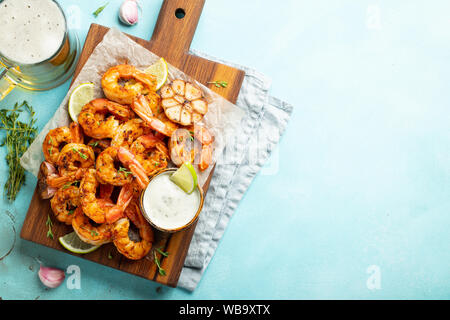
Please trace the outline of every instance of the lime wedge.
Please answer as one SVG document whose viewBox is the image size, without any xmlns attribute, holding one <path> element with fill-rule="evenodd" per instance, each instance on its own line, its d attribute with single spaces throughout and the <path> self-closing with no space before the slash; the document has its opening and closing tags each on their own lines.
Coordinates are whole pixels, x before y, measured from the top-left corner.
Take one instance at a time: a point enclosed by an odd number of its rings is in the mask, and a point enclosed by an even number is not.
<svg viewBox="0 0 450 320">
<path fill-rule="evenodd" d="M 168 67 L 166 62 L 163 57 L 158 60 L 158 61 L 146 69 L 145 70 L 144 72 L 147 73 L 154 75 L 157 79 L 157 85 L 156 90 L 158 90 L 164 85 L 167 80 L 168 76 Z"/>
<path fill-rule="evenodd" d="M 68 108 L 69 114 L 72 120 L 76 122 L 79 114 L 84 105 L 85 105 L 89 102 L 94 99 L 94 83 L 84 83 L 77 86 L 72 92 L 69 99 Z"/>
<path fill-rule="evenodd" d="M 186 162 L 176 171 L 170 176 L 170 180 L 179 186 L 184 191 L 189 194 L 193 192 L 197 186 L 198 183 L 196 171 L 191 163 Z"/>
<path fill-rule="evenodd" d="M 63 247 L 71 252 L 81 254 L 89 253 L 99 248 L 101 246 L 97 246 L 86 243 L 81 240 L 75 232 L 71 232 L 71 233 L 65 235 L 61 237 L 59 237 L 59 241 Z"/>
</svg>

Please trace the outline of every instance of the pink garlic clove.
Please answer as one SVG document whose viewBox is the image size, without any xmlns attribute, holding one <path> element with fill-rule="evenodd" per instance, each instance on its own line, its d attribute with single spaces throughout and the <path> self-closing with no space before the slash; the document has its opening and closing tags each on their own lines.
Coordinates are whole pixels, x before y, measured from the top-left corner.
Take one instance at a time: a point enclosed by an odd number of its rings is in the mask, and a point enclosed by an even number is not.
<svg viewBox="0 0 450 320">
<path fill-rule="evenodd" d="M 138 5 L 137 0 L 125 0 L 122 4 L 119 11 L 119 17 L 121 21 L 125 24 L 129 25 L 133 25 L 137 23 L 138 21 Z"/>
<path fill-rule="evenodd" d="M 39 270 L 38 275 L 42 283 L 46 286 L 50 288 L 55 288 L 59 286 L 64 280 L 65 278 L 65 274 L 63 270 L 58 269 L 49 267 L 45 267 L 41 265 Z"/>
</svg>

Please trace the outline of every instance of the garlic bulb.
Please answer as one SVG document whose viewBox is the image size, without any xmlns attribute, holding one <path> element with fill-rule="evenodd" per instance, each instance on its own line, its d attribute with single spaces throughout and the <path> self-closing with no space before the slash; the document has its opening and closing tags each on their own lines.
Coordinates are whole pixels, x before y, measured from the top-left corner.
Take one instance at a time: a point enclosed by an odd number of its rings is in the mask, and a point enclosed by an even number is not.
<svg viewBox="0 0 450 320">
<path fill-rule="evenodd" d="M 120 8 L 119 15 L 120 20 L 125 24 L 129 25 L 133 25 L 137 23 L 138 21 L 138 5 L 137 0 L 125 0 L 122 4 Z"/>
<path fill-rule="evenodd" d="M 64 280 L 65 279 L 65 275 L 64 271 L 59 269 L 41 266 L 43 265 L 41 264 L 38 274 L 39 277 L 42 283 L 46 286 L 50 288 L 55 288 L 59 286 Z"/>
</svg>

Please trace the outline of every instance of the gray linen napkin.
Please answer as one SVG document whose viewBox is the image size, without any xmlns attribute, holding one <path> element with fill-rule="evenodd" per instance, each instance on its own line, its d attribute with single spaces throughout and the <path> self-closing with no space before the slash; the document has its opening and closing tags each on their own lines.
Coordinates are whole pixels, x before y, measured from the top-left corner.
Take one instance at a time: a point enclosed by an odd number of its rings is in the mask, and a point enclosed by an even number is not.
<svg viewBox="0 0 450 320">
<path fill-rule="evenodd" d="M 224 152 L 224 156 L 217 161 L 214 175 L 209 188 L 202 213 L 199 218 L 177 286 L 192 291 L 196 288 L 214 253 L 230 219 L 237 206 L 254 178 L 269 157 L 284 131 L 292 112 L 292 106 L 267 94 L 272 81 L 255 70 L 218 59 L 196 51 L 191 50 L 191 53 L 205 58 L 232 66 L 242 70 L 246 73 L 236 105 L 245 110 L 247 114 L 242 122 L 241 133 L 238 140 L 231 147 L 227 146 Z"/>
</svg>

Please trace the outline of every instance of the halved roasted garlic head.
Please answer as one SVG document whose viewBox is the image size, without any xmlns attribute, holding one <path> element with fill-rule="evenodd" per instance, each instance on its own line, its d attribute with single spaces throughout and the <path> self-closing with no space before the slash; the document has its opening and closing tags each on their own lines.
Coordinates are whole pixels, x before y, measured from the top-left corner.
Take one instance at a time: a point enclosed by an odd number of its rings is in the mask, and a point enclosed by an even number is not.
<svg viewBox="0 0 450 320">
<path fill-rule="evenodd" d="M 176 79 L 170 84 L 163 86 L 160 90 L 160 95 L 162 99 L 161 104 L 167 117 L 172 121 L 180 124 L 186 126 L 193 124 L 201 120 L 208 110 L 208 104 L 199 88 L 193 84 L 180 79 Z"/>
</svg>

